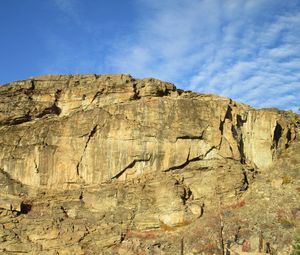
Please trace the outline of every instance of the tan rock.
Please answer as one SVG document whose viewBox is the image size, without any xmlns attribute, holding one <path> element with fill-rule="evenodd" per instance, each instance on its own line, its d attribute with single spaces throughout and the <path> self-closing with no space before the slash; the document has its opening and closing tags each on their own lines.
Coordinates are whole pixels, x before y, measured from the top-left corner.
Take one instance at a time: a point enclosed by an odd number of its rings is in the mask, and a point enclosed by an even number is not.
<svg viewBox="0 0 300 255">
<path fill-rule="evenodd" d="M 259 254 L 257 249 L 257 232 L 264 230 L 264 250 L 268 241 L 273 253 L 282 254 L 290 249 L 298 223 L 299 191 L 299 122 L 299 115 L 274 109 L 255 109 L 223 97 L 193 93 L 177 89 L 174 85 L 151 78 L 139 80 L 127 75 L 52 75 L 31 78 L 0 87 L 0 249 L 1 253 L 58 254 L 178 254 L 222 254 L 227 244 L 232 251 L 243 254 L 246 247 L 242 241 L 249 242 L 252 254 Z"/>
</svg>

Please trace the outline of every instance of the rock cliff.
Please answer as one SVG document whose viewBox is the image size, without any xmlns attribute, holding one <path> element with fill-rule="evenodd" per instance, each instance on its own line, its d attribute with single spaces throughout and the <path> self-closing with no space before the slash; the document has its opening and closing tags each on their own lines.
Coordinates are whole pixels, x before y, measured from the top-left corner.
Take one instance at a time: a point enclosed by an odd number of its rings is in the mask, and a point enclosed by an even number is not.
<svg viewBox="0 0 300 255">
<path fill-rule="evenodd" d="M 300 117 L 294 113 L 272 109 L 255 109 L 224 97 L 195 93 L 178 89 L 172 84 L 150 78 L 139 80 L 127 75 L 60 75 L 35 77 L 26 80 L 14 82 L 0 87 L 0 249 L 3 254 L 263 254 L 290 254 L 297 237 L 300 215 L 299 197 L 300 187 L 300 146 L 299 137 Z"/>
</svg>

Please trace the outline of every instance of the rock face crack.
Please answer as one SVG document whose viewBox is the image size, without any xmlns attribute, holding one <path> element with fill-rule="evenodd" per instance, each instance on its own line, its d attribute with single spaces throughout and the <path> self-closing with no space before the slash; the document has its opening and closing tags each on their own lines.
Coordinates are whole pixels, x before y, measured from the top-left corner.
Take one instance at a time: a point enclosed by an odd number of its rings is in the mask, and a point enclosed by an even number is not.
<svg viewBox="0 0 300 255">
<path fill-rule="evenodd" d="M 80 165 L 82 161 L 82 160 L 87 148 L 90 141 L 97 131 L 98 125 L 95 125 L 94 127 L 89 134 L 87 139 L 85 145 L 83 152 L 78 163 L 76 167 L 76 171 L 78 176 L 80 175 Z"/>
<path fill-rule="evenodd" d="M 34 160 L 34 164 L 35 172 L 38 173 L 39 173 L 39 170 L 36 160 Z"/>
<path fill-rule="evenodd" d="M 28 100 L 32 101 L 32 96 L 34 92 L 35 88 L 35 81 L 33 80 L 30 81 L 31 87 L 24 91 L 24 95 L 25 93 L 28 97 Z"/>
<path fill-rule="evenodd" d="M 7 190 L 8 194 L 15 194 L 16 192 L 16 186 L 18 186 L 20 188 L 24 185 L 19 181 L 13 178 L 12 177 L 11 175 L 2 168 L 0 168 L 0 186 L 4 184 L 7 186 Z"/>
<path fill-rule="evenodd" d="M 53 105 L 49 107 L 44 109 L 41 113 L 37 115 L 37 118 L 41 118 L 45 116 L 50 114 L 59 115 L 61 112 L 61 110 L 56 104 L 55 102 Z"/>
<path fill-rule="evenodd" d="M 97 98 L 98 97 L 103 93 L 104 89 L 100 90 L 102 91 L 97 91 L 93 98 L 94 99 L 92 99 L 90 104 L 92 104 Z"/>
<path fill-rule="evenodd" d="M 186 161 L 182 164 L 175 166 L 173 166 L 163 171 L 165 172 L 169 172 L 169 171 L 181 169 L 185 167 L 190 163 L 196 161 L 202 160 L 203 159 L 199 156 L 195 157 L 190 159 L 190 147 L 189 150 Z"/>
<path fill-rule="evenodd" d="M 221 135 L 223 135 L 223 133 L 225 121 L 227 119 L 231 121 L 232 121 L 232 109 L 230 105 L 228 105 L 225 115 L 224 119 L 222 120 L 221 120 L 219 128 L 220 132 L 221 130 Z"/>
<path fill-rule="evenodd" d="M 274 130 L 273 139 L 272 149 L 277 149 L 279 141 L 279 139 L 280 139 L 282 135 L 283 129 L 279 123 L 276 123 L 276 126 Z"/>
<path fill-rule="evenodd" d="M 189 135 L 181 136 L 176 137 L 176 141 L 181 139 L 184 140 L 184 139 L 189 140 L 201 140 L 203 139 L 203 135 L 202 134 L 198 136 Z"/>
<path fill-rule="evenodd" d="M 150 161 L 151 157 L 151 156 L 150 154 L 149 158 L 143 159 L 135 159 L 122 170 L 117 174 L 110 179 L 118 179 L 125 171 L 134 167 L 136 163 L 141 162 L 146 162 Z"/>
<path fill-rule="evenodd" d="M 243 172 L 243 184 L 241 188 L 240 187 L 240 191 L 246 191 L 248 189 L 249 185 L 249 183 L 246 171 L 244 169 Z"/>
<path fill-rule="evenodd" d="M 54 102 L 51 106 L 44 109 L 41 113 L 37 115 L 37 118 L 41 118 L 45 116 L 46 115 L 52 114 L 56 115 L 60 115 L 61 111 L 61 108 L 58 107 L 57 104 L 61 94 L 61 90 L 59 90 L 61 89 L 57 90 L 55 94 L 55 98 Z"/>
<path fill-rule="evenodd" d="M 21 124 L 27 122 L 31 121 L 32 119 L 30 115 L 30 112 L 28 112 L 23 116 L 12 119 L 6 121 L 1 124 L 8 125 L 12 125 L 12 126 Z"/>
<path fill-rule="evenodd" d="M 237 143 L 239 154 L 240 152 L 240 161 L 243 165 L 246 161 L 246 157 L 245 154 L 244 149 L 243 132 L 242 134 L 241 129 L 243 125 L 247 120 L 248 119 L 243 120 L 241 116 L 242 115 L 237 114 L 236 119 L 237 124 L 236 126 L 232 126 L 231 129 L 232 134 Z"/>
<path fill-rule="evenodd" d="M 131 100 L 137 100 L 141 98 L 142 97 L 138 94 L 140 93 L 137 88 L 137 84 L 133 84 L 133 93 L 134 93 L 132 97 L 131 96 Z"/>
<path fill-rule="evenodd" d="M 182 169 L 188 165 L 192 162 L 203 160 L 203 158 L 205 158 L 208 154 L 210 152 L 214 149 L 216 149 L 215 145 L 214 147 L 213 145 L 204 155 L 200 155 L 190 159 L 190 147 L 189 150 L 188 155 L 186 161 L 182 164 L 174 166 L 171 167 L 163 171 L 164 172 L 168 172 L 174 170 Z"/>
</svg>

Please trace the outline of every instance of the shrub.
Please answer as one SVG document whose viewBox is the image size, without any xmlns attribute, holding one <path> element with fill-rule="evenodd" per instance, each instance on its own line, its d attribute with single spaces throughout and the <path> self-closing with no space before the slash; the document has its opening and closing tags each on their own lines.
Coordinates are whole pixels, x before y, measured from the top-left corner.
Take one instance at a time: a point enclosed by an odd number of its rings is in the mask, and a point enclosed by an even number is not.
<svg viewBox="0 0 300 255">
<path fill-rule="evenodd" d="M 293 247 L 294 249 L 291 255 L 300 255 L 300 231 L 298 230 L 296 234 L 296 242 L 294 246 Z"/>
<path fill-rule="evenodd" d="M 282 179 L 282 184 L 288 184 L 292 183 L 292 178 L 290 176 L 286 175 L 284 175 Z"/>
</svg>

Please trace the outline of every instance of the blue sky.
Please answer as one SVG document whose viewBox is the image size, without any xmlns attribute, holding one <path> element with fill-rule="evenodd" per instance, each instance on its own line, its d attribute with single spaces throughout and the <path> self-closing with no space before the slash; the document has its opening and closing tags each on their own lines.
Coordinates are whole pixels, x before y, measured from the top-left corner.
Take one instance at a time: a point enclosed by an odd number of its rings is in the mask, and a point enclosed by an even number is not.
<svg viewBox="0 0 300 255">
<path fill-rule="evenodd" d="M 138 78 L 153 77 L 172 82 L 178 87 L 195 91 L 223 95 L 256 107 L 275 107 L 297 111 L 300 106 L 300 0 L 137 0 L 7 0 L 0 3 L 0 29 L 1 33 L 0 44 L 0 84 L 43 74 L 102 73 L 128 73 Z"/>
</svg>

